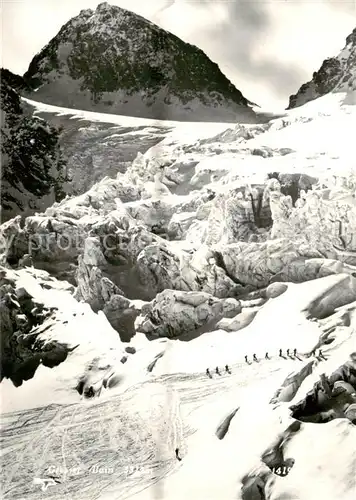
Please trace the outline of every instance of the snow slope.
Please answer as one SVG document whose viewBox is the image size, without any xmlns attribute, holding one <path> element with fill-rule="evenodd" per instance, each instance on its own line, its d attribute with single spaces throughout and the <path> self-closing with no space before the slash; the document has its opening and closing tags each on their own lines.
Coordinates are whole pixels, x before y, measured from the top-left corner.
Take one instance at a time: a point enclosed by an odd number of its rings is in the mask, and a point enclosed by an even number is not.
<svg viewBox="0 0 356 500">
<path fill-rule="evenodd" d="M 137 499 L 163 498 L 176 499 L 182 498 L 223 499 L 241 498 L 239 482 L 243 475 L 261 466 L 261 455 L 290 422 L 286 404 L 275 406 L 268 404 L 275 390 L 291 371 L 300 370 L 304 365 L 302 359 L 280 359 L 277 352 L 279 346 L 296 346 L 300 353 L 313 347 L 320 333 L 316 324 L 306 321 L 301 311 L 322 289 L 327 290 L 340 277 L 334 277 L 291 287 L 287 294 L 272 300 L 261 313 L 260 322 L 248 331 L 218 337 L 218 332 L 200 337 L 198 352 L 188 342 L 185 349 L 176 343 L 166 347 L 167 359 L 157 372 L 117 396 L 113 395 L 82 403 L 58 404 L 56 392 L 51 398 L 51 405 L 3 415 L 4 498 L 40 498 L 40 487 L 31 484 L 33 477 L 48 477 L 50 471 L 62 481 L 46 491 L 48 498 L 127 498 L 137 491 Z M 305 424 L 286 449 L 286 455 L 296 461 L 287 479 L 270 474 L 268 486 L 272 498 L 310 499 L 319 496 L 326 499 L 338 498 L 351 500 L 356 486 L 352 472 L 356 459 L 354 449 L 355 427 L 343 419 L 324 424 Z M 354 320 L 335 348 L 331 346 L 324 349 L 325 361 L 315 359 L 313 373 L 302 384 L 296 396 L 298 401 L 322 372 L 328 373 L 342 364 L 355 343 Z M 239 408 L 224 439 L 219 441 L 214 433 L 226 413 Z M 211 380 L 204 374 L 204 366 L 229 362 L 231 374 L 214 375 Z M 261 361 L 249 365 L 243 362 L 243 354 L 253 348 Z M 183 462 L 177 463 L 173 453 L 177 446 L 180 450 Z M 32 407 L 43 403 L 43 394 L 32 399 Z M 267 345 L 272 360 L 260 359 Z M 51 369 L 60 381 L 61 368 Z M 131 360 L 136 366 L 144 360 L 140 357 Z M 26 392 L 35 390 L 30 381 Z M 19 444 L 19 427 L 24 438 Z M 286 317 L 281 316 L 280 311 L 289 311 Z M 315 481 L 316 470 L 321 480 Z M 46 390 L 42 380 L 41 391 Z M 49 375 L 39 373 L 38 377 Z"/>
</svg>

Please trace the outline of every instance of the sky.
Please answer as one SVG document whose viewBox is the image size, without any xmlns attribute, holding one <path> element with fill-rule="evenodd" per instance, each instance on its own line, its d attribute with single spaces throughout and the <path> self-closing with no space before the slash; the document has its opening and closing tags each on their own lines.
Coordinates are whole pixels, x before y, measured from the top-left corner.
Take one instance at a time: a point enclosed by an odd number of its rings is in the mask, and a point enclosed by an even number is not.
<svg viewBox="0 0 356 500">
<path fill-rule="evenodd" d="M 134 11 L 190 43 L 197 45 L 215 62 L 219 64 L 221 70 L 248 99 L 268 108 L 287 107 L 289 95 L 297 91 L 301 84 L 309 80 L 325 58 L 337 55 L 345 44 L 345 38 L 356 26 L 356 0 L 113 0 L 109 3 Z M 1 65 L 18 74 L 24 74 L 33 56 L 57 34 L 62 25 L 85 8 L 96 9 L 99 0 L 1 0 L 2 44 Z"/>
</svg>

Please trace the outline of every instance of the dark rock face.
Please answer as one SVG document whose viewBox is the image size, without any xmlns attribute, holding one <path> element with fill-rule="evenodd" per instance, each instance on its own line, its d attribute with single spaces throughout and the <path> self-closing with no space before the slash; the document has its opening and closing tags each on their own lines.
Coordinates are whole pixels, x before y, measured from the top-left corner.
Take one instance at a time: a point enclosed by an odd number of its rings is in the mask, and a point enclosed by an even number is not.
<svg viewBox="0 0 356 500">
<path fill-rule="evenodd" d="M 306 98 L 306 95 L 312 90 L 314 91 L 315 95 L 314 99 L 332 91 L 340 78 L 342 74 L 342 67 L 340 61 L 335 58 L 329 58 L 324 61 L 321 67 L 318 71 L 313 73 L 313 77 L 311 81 L 302 85 L 296 94 L 291 96 L 290 99 L 288 109 L 291 109 L 305 103 L 311 99 Z M 304 96 L 305 100 L 303 103 L 301 95 Z"/>
<path fill-rule="evenodd" d="M 351 44 L 355 45 L 356 43 L 356 27 L 352 32 L 346 39 L 346 43 L 347 45 Z"/>
<path fill-rule="evenodd" d="M 293 418 L 306 422 L 321 423 L 325 423 L 336 418 L 348 418 L 354 423 L 356 423 L 354 410 L 356 405 L 356 353 L 352 353 L 349 360 L 335 371 L 328 377 L 321 375 L 320 380 L 314 384 L 313 390 L 309 391 L 303 400 L 297 404 L 290 407 Z"/>
<path fill-rule="evenodd" d="M 185 107 L 185 115 L 193 114 L 190 105 L 195 109 L 197 105 L 213 109 L 215 115 L 219 108 L 231 108 L 230 116 L 239 111 L 244 112 L 253 122 L 255 114 L 247 106 L 249 102 L 242 95 L 200 49 L 186 43 L 138 15 L 115 6 L 101 3 L 94 12 L 88 8 L 64 25 L 56 36 L 34 58 L 24 76 L 26 83 L 33 89 L 39 88 L 35 94 L 28 94 L 34 99 L 53 104 L 69 107 L 148 117 L 159 119 L 170 118 L 175 115 L 174 106 Z"/>
<path fill-rule="evenodd" d="M 24 79 L 22 76 L 15 74 L 5 68 L 1 68 L 0 71 L 0 80 L 3 85 L 4 82 L 17 92 L 20 92 L 24 90 L 30 90 L 30 88 L 28 88 Z"/>
<path fill-rule="evenodd" d="M 278 180 L 281 186 L 281 190 L 282 194 L 286 196 L 290 196 L 294 205 L 298 198 L 300 198 L 301 192 L 302 190 L 306 192 L 310 190 L 319 180 L 306 174 L 292 173 L 294 174 L 273 172 L 273 173 L 268 174 L 269 180 L 274 178 Z"/>
<path fill-rule="evenodd" d="M 34 375 L 40 363 L 51 368 L 58 365 L 66 359 L 69 350 L 66 346 L 55 341 L 45 342 L 37 338 L 39 333 L 38 327 L 48 321 L 54 312 L 46 308 L 41 304 L 35 303 L 31 295 L 23 288 L 17 288 L 14 282 L 6 277 L 6 273 L 2 270 L 0 278 L 0 307 L 1 329 L 1 379 L 10 378 L 16 387 L 21 385 L 23 381 L 31 379 Z"/>
<path fill-rule="evenodd" d="M 65 180 L 65 163 L 62 157 L 59 145 L 59 132 L 44 121 L 25 113 L 18 94 L 11 86 L 10 82 L 21 87 L 21 80 L 17 76 L 3 70 L 1 74 L 1 107 L 2 111 L 1 128 L 2 139 L 1 144 L 2 166 L 1 179 L 2 189 L 1 214 L 2 222 L 16 215 L 21 211 L 28 215 L 35 210 L 40 210 L 45 196 L 53 201 L 59 201 L 63 196 L 62 185 Z"/>
<path fill-rule="evenodd" d="M 346 39 L 346 45 L 338 56 L 324 60 L 319 70 L 313 73 L 313 79 L 302 85 L 296 94 L 290 96 L 288 110 L 302 105 L 309 101 L 322 96 L 330 92 L 341 91 L 356 90 L 356 27 L 351 34 Z"/>
</svg>

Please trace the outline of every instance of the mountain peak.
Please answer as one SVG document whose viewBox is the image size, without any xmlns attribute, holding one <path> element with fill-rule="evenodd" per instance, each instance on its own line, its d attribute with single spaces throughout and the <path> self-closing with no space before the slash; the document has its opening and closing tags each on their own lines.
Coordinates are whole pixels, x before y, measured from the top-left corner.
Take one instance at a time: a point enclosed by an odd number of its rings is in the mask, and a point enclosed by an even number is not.
<svg viewBox="0 0 356 500">
<path fill-rule="evenodd" d="M 346 45 L 352 44 L 350 45 L 356 45 L 356 28 L 354 28 L 354 29 L 350 35 L 346 38 Z"/>
<path fill-rule="evenodd" d="M 103 2 L 99 4 L 98 4 L 95 10 L 89 8 L 87 9 L 82 9 L 79 14 L 79 16 L 85 16 L 89 15 L 90 16 L 94 14 L 96 12 L 104 12 L 111 9 L 123 10 L 125 9 L 119 8 L 121 7 L 111 5 L 107 2 Z"/>
<path fill-rule="evenodd" d="M 289 105 L 287 109 L 295 108 L 324 95 L 331 92 L 346 92 L 356 90 L 356 27 L 346 39 L 346 44 L 338 56 L 325 59 L 319 70 L 313 73 L 313 79 L 302 85 L 296 94 L 290 96 Z"/>
<path fill-rule="evenodd" d="M 62 27 L 58 34 L 34 57 L 24 77 L 37 92 L 27 94 L 31 98 L 51 104 L 72 108 L 159 119 L 205 120 L 255 121 L 255 115 L 249 106 L 249 102 L 220 71 L 219 67 L 208 58 L 200 49 L 185 42 L 135 13 L 103 2 L 94 10 L 83 10 Z"/>
<path fill-rule="evenodd" d="M 99 4 L 98 5 L 96 10 L 99 11 L 105 10 L 111 8 L 112 6 L 107 2 L 103 2 Z"/>
</svg>

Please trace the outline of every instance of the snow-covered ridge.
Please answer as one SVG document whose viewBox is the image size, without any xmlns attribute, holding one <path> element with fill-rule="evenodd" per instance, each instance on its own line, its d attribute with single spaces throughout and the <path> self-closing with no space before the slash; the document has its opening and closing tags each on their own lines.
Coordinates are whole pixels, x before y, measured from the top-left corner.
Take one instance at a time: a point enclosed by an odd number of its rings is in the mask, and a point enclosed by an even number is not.
<svg viewBox="0 0 356 500">
<path fill-rule="evenodd" d="M 155 127 L 160 126 L 168 129 L 171 127 L 189 128 L 187 134 L 191 133 L 199 125 L 204 130 L 208 130 L 209 133 L 215 129 L 220 130 L 226 129 L 226 127 L 235 123 L 235 121 L 219 123 L 215 122 L 209 122 L 202 124 L 198 121 L 185 122 L 174 120 L 158 120 L 150 118 L 144 118 L 137 116 L 130 116 L 108 113 L 100 113 L 92 111 L 62 107 L 32 100 L 22 96 L 22 100 L 28 103 L 35 109 L 35 113 L 53 113 L 59 116 L 63 115 L 68 116 L 72 119 L 77 119 L 86 120 L 94 122 L 99 122 L 134 127 L 144 126 L 147 127 Z"/>
</svg>

